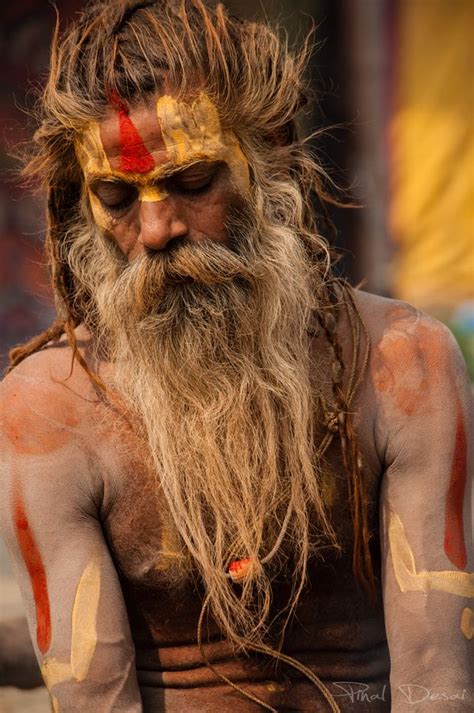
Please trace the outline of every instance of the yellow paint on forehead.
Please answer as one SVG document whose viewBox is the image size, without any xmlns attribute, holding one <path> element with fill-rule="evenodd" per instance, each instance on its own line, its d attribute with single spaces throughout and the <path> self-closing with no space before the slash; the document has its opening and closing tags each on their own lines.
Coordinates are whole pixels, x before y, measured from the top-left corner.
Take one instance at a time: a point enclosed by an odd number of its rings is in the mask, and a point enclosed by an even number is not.
<svg viewBox="0 0 474 713">
<path fill-rule="evenodd" d="M 60 707 L 58 699 L 53 695 L 52 694 L 51 699 L 52 713 L 60 713 Z"/>
<path fill-rule="evenodd" d="M 389 506 L 387 511 L 388 519 L 388 533 L 390 549 L 395 576 L 402 592 L 435 590 L 441 591 L 463 597 L 474 598 L 474 573 L 470 573 L 455 571 L 417 571 L 414 556 L 406 535 L 405 529 L 397 513 Z"/>
<path fill-rule="evenodd" d="M 76 142 L 76 151 L 82 170 L 89 179 L 95 175 L 102 176 L 107 175 L 130 179 L 133 175 L 112 169 L 103 147 L 99 125 L 95 122 L 90 124 L 87 130 L 83 135 L 81 140 Z M 88 190 L 89 198 L 94 216 L 100 227 L 108 228 L 111 217 L 102 206 L 100 200 L 93 192 Z M 139 188 L 139 200 L 143 202 L 161 201 L 169 195 L 166 191 L 148 183 L 146 183 Z"/>
<path fill-rule="evenodd" d="M 460 624 L 461 630 L 464 635 L 466 639 L 471 640 L 474 636 L 474 612 L 470 607 L 465 607 L 462 612 Z"/>
<path fill-rule="evenodd" d="M 216 107 L 205 93 L 201 93 L 195 101 L 191 102 L 180 101 L 169 95 L 164 95 L 157 100 L 156 109 L 161 128 L 163 140 L 165 144 L 170 162 L 178 166 L 185 165 L 202 160 L 221 160 L 226 162 L 229 166 L 234 179 L 241 189 L 247 190 L 249 185 L 249 170 L 247 161 L 233 132 L 222 129 L 218 112 Z"/>
<path fill-rule="evenodd" d="M 85 174 L 92 175 L 96 174 L 113 173 L 103 146 L 99 124 L 93 121 L 75 144 L 76 153 L 81 167 Z"/>
<path fill-rule="evenodd" d="M 99 124 L 95 122 L 91 123 L 76 144 L 76 152 L 82 169 L 88 177 L 108 175 L 137 183 L 140 201 L 150 201 L 152 195 L 157 200 L 163 200 L 165 192 L 157 189 L 152 183 L 163 179 L 171 170 L 203 160 L 224 161 L 229 165 L 233 178 L 240 189 L 247 190 L 249 185 L 249 170 L 248 163 L 233 132 L 222 128 L 217 108 L 205 93 L 201 93 L 193 102 L 180 101 L 169 95 L 161 96 L 156 103 L 156 110 L 167 155 L 165 162 L 146 174 L 125 173 L 111 167 L 102 143 Z"/>
<path fill-rule="evenodd" d="M 99 563 L 92 559 L 86 567 L 82 575 L 77 588 L 72 615 L 71 667 L 74 678 L 79 681 L 85 679 L 97 645 L 97 618 L 100 595 L 101 580 Z"/>
<path fill-rule="evenodd" d="M 185 164 L 190 158 L 214 156 L 223 152 L 224 148 L 223 138 L 217 109 L 205 94 L 201 94 L 197 100 L 191 103 L 181 102 L 168 95 L 158 98 L 156 107 L 158 119 L 160 123 L 163 139 L 171 161 L 179 165 Z"/>
</svg>

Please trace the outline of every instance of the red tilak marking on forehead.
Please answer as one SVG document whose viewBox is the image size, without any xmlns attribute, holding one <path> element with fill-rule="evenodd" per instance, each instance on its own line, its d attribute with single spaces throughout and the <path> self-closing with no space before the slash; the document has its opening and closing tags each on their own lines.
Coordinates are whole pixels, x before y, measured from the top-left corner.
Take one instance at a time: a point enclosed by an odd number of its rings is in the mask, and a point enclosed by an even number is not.
<svg viewBox="0 0 474 713">
<path fill-rule="evenodd" d="M 121 163 L 120 168 L 123 172 L 145 173 L 153 169 L 155 165 L 154 159 L 147 149 L 129 115 L 129 110 L 127 105 L 119 96 L 116 92 L 110 94 L 109 100 L 112 106 L 117 110 L 119 122 L 121 151 L 120 158 Z"/>
<path fill-rule="evenodd" d="M 455 446 L 452 463 L 450 480 L 446 497 L 444 549 L 449 560 L 459 569 L 464 570 L 467 564 L 467 556 L 464 538 L 463 517 L 463 505 L 467 474 L 467 441 L 461 405 L 458 401 Z"/>
<path fill-rule="evenodd" d="M 48 651 L 51 639 L 51 624 L 50 607 L 46 575 L 41 556 L 29 524 L 23 502 L 21 491 L 17 485 L 13 503 L 13 513 L 15 529 L 20 549 L 30 578 L 36 610 L 36 632 L 38 648 L 44 654 Z"/>
</svg>

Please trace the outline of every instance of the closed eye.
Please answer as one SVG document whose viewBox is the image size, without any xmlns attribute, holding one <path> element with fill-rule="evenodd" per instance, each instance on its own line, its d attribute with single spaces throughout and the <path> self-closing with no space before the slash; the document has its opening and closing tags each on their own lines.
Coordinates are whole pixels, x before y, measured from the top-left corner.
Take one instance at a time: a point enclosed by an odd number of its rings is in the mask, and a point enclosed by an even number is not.
<svg viewBox="0 0 474 713">
<path fill-rule="evenodd" d="M 109 210 L 119 212 L 129 207 L 138 197 L 138 190 L 133 186 L 125 182 L 103 181 L 99 181 L 91 186 L 92 190 L 99 199 L 105 208 Z"/>
<path fill-rule="evenodd" d="M 219 164 L 206 164 L 196 167 L 192 167 L 176 174 L 169 179 L 167 184 L 170 191 L 184 195 L 194 196 L 204 194 L 211 189 L 219 169 Z"/>
</svg>

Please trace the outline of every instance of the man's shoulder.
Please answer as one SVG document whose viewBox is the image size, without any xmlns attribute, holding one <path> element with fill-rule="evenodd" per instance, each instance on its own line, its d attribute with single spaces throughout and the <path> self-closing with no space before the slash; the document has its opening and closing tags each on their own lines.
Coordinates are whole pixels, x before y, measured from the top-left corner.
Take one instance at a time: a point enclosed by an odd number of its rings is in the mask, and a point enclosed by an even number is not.
<svg viewBox="0 0 474 713">
<path fill-rule="evenodd" d="M 412 466 L 422 461 L 422 449 L 428 438 L 433 443 L 447 441 L 446 428 L 455 423 L 459 413 L 469 410 L 470 390 L 465 363 L 454 336 L 444 324 L 407 303 L 356 291 L 354 297 L 358 311 L 366 326 L 371 342 L 371 347 L 367 378 L 365 382 L 364 421 L 368 411 L 373 414 L 373 434 L 380 461 L 386 463 L 403 463 L 405 459 L 411 459 Z"/>
<path fill-rule="evenodd" d="M 97 400 L 89 377 L 73 357 L 72 350 L 63 338 L 59 342 L 48 346 L 29 356 L 6 375 L 0 384 L 0 438 L 4 440 L 18 452 L 31 455 L 45 453 L 54 445 L 55 447 L 67 441 L 67 434 L 72 435 L 75 429 L 84 425 L 88 413 Z"/>
<path fill-rule="evenodd" d="M 381 419 L 387 428 L 398 433 L 413 432 L 418 428 L 434 428 L 433 421 L 439 417 L 441 405 L 445 414 L 449 406 L 461 400 L 470 403 L 470 390 L 465 361 L 452 332 L 440 321 L 404 302 L 378 297 L 362 292 L 356 292 L 355 299 L 359 312 L 367 327 L 371 341 L 371 350 L 368 381 L 378 415 L 385 414 L 388 420 Z"/>
<path fill-rule="evenodd" d="M 47 344 L 37 351 L 29 355 L 10 371 L 6 375 L 0 383 L 0 398 L 4 399 L 14 385 L 17 395 L 25 394 L 30 402 L 38 390 L 43 397 L 46 389 L 52 397 L 67 388 L 71 400 L 74 394 L 84 396 L 93 393 L 92 384 L 89 376 L 74 357 L 73 351 L 65 335 L 58 340 Z M 85 359 L 91 345 L 91 339 L 84 327 L 80 327 L 75 330 L 77 350 Z"/>
<path fill-rule="evenodd" d="M 419 317 L 429 319 L 430 318 L 422 313 L 413 306 L 408 303 L 397 299 L 381 296 L 358 289 L 353 289 L 353 293 L 355 303 L 361 317 L 368 331 L 372 344 L 378 344 L 386 333 L 395 326 L 398 330 L 401 324 L 408 329 Z"/>
<path fill-rule="evenodd" d="M 421 360 L 432 363 L 436 361 L 439 367 L 462 363 L 462 358 L 455 339 L 448 327 L 438 320 L 404 301 L 383 297 L 359 290 L 354 290 L 354 300 L 369 335 L 375 362 L 382 356 L 390 355 L 393 368 L 403 370 L 415 365 Z"/>
</svg>

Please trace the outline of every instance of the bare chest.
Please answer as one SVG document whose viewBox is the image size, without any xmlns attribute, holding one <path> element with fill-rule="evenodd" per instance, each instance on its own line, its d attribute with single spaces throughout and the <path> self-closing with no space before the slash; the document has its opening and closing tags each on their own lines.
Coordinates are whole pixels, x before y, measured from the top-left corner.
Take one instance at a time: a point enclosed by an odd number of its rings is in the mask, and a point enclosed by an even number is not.
<svg viewBox="0 0 474 713">
<path fill-rule="evenodd" d="M 197 622 L 202 604 L 202 592 L 196 579 L 192 576 L 183 583 L 182 573 L 188 566 L 186 555 L 172 525 L 158 480 L 144 469 L 137 460 L 126 455 L 115 461 L 119 470 L 114 476 L 116 481 L 115 494 L 103 525 L 108 545 L 121 581 L 134 635 L 147 646 L 165 646 L 171 642 L 195 640 Z M 352 527 L 347 495 L 347 485 L 339 455 L 338 443 L 334 442 L 327 452 L 323 489 L 341 545 L 341 553 L 327 549 L 324 557 L 312 563 L 309 575 L 309 584 L 303 596 L 298 617 L 300 623 L 298 639 L 315 647 L 337 646 L 337 639 L 346 640 L 349 632 L 355 647 L 365 635 L 360 626 L 354 626 L 354 613 L 362 620 L 366 618 L 370 638 L 372 614 L 352 576 L 351 567 L 352 550 L 351 545 Z M 378 474 L 369 471 L 367 484 L 369 499 L 376 504 L 379 484 Z M 281 583 L 275 588 L 275 607 L 284 606 L 289 584 Z M 372 529 L 376 528 L 378 514 L 375 506 L 370 513 Z M 375 617 L 377 628 L 380 623 L 380 612 L 376 612 Z"/>
</svg>

